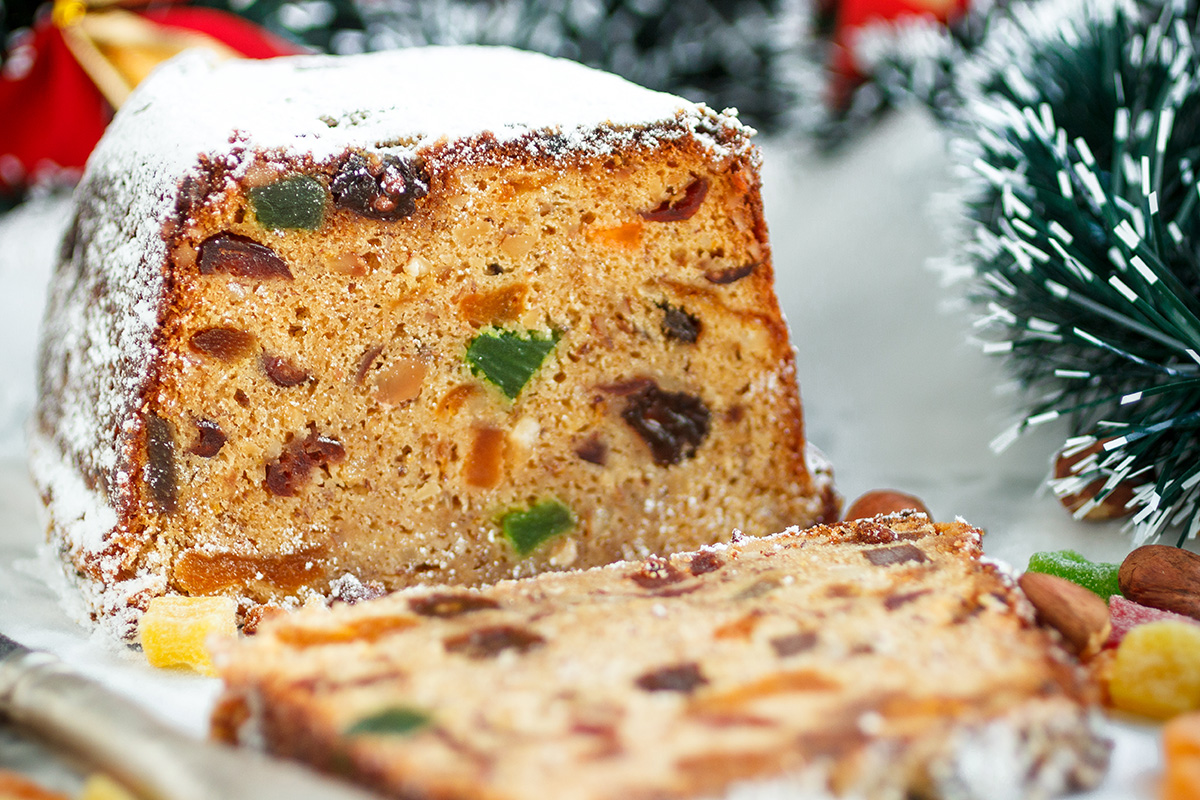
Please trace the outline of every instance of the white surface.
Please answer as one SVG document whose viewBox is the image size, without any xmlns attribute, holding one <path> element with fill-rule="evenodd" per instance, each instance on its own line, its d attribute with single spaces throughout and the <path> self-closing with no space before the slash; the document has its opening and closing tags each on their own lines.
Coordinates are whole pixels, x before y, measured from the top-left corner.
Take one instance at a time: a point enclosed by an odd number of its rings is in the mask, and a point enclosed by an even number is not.
<svg viewBox="0 0 1200 800">
<path fill-rule="evenodd" d="M 954 295 L 925 264 L 944 247 L 928 211 L 931 198 L 948 185 L 941 141 L 920 119 L 898 119 L 834 162 L 795 159 L 779 144 L 766 146 L 765 202 L 772 233 L 779 290 L 796 342 L 809 437 L 833 460 L 839 487 L 848 500 L 869 488 L 894 487 L 922 496 L 938 519 L 960 516 L 988 530 L 984 550 L 1021 568 L 1032 550 L 1074 548 L 1093 558 L 1117 560 L 1129 549 L 1129 540 L 1113 525 L 1098 527 L 1074 522 L 1050 495 L 1036 491 L 1056 443 L 1052 435 L 1022 441 L 1002 456 L 993 455 L 987 443 L 1010 423 L 1016 409 L 1012 399 L 998 396 L 995 387 L 1006 381 L 1001 362 L 988 359 L 967 343 L 968 317 L 943 310 Z M 28 644 L 51 650 L 186 730 L 201 734 L 217 686 L 216 681 L 151 669 L 74 624 L 58 602 L 37 555 L 41 540 L 37 498 L 19 461 L 0 462 L 0 630 Z M 1109 777 L 1101 789 L 1081 796 L 1089 800 L 1150 800 L 1159 766 L 1157 726 L 1122 720 L 1110 726 L 1116 745 Z M 14 246 L 12 225 L 0 228 L 0 268 Z M 4 351 L 3 360 L 21 361 L 27 337 Z"/>
</svg>

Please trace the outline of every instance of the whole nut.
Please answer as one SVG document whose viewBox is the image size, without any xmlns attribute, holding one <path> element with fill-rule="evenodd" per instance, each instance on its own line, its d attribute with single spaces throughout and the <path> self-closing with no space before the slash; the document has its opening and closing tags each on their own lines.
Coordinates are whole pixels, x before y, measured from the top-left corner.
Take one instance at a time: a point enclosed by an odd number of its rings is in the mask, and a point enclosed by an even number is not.
<svg viewBox="0 0 1200 800">
<path fill-rule="evenodd" d="M 1060 633 L 1071 651 L 1083 658 L 1088 658 L 1099 651 L 1111 632 L 1110 615 L 1105 601 L 1089 590 L 1064 578 L 1046 573 L 1026 572 L 1017 582 L 1036 610 L 1039 622 L 1050 626 Z"/>
<path fill-rule="evenodd" d="M 1134 512 L 1128 505 L 1134 494 L 1133 482 L 1123 481 L 1115 486 L 1111 492 L 1084 514 L 1083 518 L 1090 521 L 1102 521 L 1126 517 Z M 1063 479 L 1075 475 L 1074 469 L 1076 464 L 1088 457 L 1101 452 L 1108 439 L 1103 439 L 1086 448 L 1068 455 L 1061 453 L 1056 457 L 1054 468 L 1055 479 Z M 1106 482 L 1106 478 L 1098 477 L 1076 492 L 1059 496 L 1059 502 L 1071 512 L 1076 512 L 1086 503 L 1096 497 Z"/>
<path fill-rule="evenodd" d="M 1181 614 L 1200 620 L 1200 555 L 1183 549 L 1164 545 L 1145 545 L 1134 550 L 1126 556 L 1118 572 L 1118 581 L 1122 594 L 1128 599 L 1146 606 Z"/>
<path fill-rule="evenodd" d="M 868 518 L 910 510 L 914 510 L 924 514 L 928 517 L 933 518 L 928 509 L 920 499 L 912 495 L 893 490 L 876 490 L 865 493 L 853 502 L 845 514 L 845 520 L 852 520 Z"/>
</svg>

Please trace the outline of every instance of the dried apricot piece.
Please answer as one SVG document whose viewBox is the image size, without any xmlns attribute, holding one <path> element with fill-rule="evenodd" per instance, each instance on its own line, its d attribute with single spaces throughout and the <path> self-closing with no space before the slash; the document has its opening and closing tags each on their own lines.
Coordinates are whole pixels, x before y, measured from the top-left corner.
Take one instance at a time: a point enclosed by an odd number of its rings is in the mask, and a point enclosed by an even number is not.
<svg viewBox="0 0 1200 800">
<path fill-rule="evenodd" d="M 208 643 L 215 637 L 235 638 L 237 634 L 235 617 L 237 608 L 236 600 L 228 597 L 161 596 L 152 598 L 139 624 L 139 636 L 141 645 L 149 663 L 157 667 L 187 667 L 206 675 L 216 675 Z"/>
<path fill-rule="evenodd" d="M 1160 796 L 1162 800 L 1192 800 L 1200 796 L 1200 713 L 1191 713 L 1176 717 L 1164 726 L 1162 739 L 1165 765 Z"/>
<path fill-rule="evenodd" d="M 1141 625 L 1128 632 L 1117 649 L 1109 685 L 1109 692 L 1113 705 L 1120 709 L 1155 718 L 1166 719 L 1181 713 L 1200 709 L 1200 626 L 1171 620 L 1162 620 Z"/>
</svg>

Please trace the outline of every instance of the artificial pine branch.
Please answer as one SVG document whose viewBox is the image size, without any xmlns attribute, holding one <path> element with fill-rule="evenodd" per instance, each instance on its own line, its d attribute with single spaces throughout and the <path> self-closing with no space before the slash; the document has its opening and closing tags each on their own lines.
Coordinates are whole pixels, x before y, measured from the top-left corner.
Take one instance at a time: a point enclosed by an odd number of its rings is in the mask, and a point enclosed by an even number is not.
<svg viewBox="0 0 1200 800">
<path fill-rule="evenodd" d="M 996 444 L 1000 448 L 1022 431 L 1056 418 L 1068 418 L 1072 433 L 1063 449 L 1075 453 L 1102 443 L 1097 453 L 1078 462 L 1074 475 L 1052 483 L 1059 494 L 1071 494 L 1101 477 L 1106 483 L 1098 495 L 1076 513 L 1082 516 L 1120 484 L 1135 487 L 1132 522 L 1139 542 L 1177 529 L 1177 545 L 1200 530 L 1200 186 L 1195 175 L 1200 155 L 1200 61 L 1195 48 L 1197 8 L 1193 2 L 1136 5 L 1105 0 L 1078 0 L 1015 10 L 1009 21 L 992 31 L 976 62 L 954 123 L 981 183 L 967 206 L 970 240 L 964 248 L 977 277 L 972 297 L 986 312 L 980 326 L 989 332 L 986 351 L 1004 353 L 1033 399 L 1023 420 Z"/>
</svg>

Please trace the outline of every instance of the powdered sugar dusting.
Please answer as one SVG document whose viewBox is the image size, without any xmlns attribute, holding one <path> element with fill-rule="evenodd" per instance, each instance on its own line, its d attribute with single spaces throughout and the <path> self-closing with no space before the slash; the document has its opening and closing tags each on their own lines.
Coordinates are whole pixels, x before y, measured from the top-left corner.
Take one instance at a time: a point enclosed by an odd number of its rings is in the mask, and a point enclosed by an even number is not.
<svg viewBox="0 0 1200 800">
<path fill-rule="evenodd" d="M 343 57 L 305 56 L 264 61 L 218 60 L 204 53 L 187 53 L 165 65 L 135 93 L 114 123 L 109 138 L 122 140 L 125 154 L 157 153 L 176 176 L 194 165 L 196 154 L 226 152 L 232 139 L 247 147 L 327 160 L 355 147 L 409 152 L 489 134 L 502 144 L 535 133 L 552 133 L 559 137 L 555 147 L 570 151 L 597 147 L 597 128 L 614 132 L 670 123 L 675 136 L 696 132 L 705 118 L 750 134 L 731 115 L 720 115 L 678 97 L 641 88 L 621 78 L 567 61 L 505 48 L 479 47 L 427 47 Z M 123 168 L 137 171 L 139 163 L 124 158 Z"/>
</svg>

